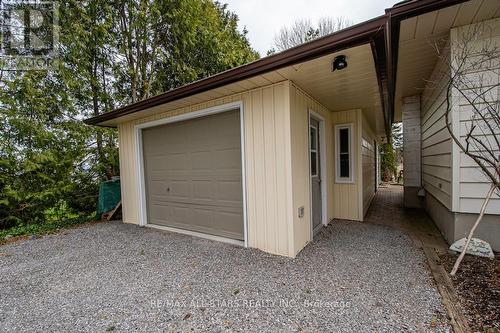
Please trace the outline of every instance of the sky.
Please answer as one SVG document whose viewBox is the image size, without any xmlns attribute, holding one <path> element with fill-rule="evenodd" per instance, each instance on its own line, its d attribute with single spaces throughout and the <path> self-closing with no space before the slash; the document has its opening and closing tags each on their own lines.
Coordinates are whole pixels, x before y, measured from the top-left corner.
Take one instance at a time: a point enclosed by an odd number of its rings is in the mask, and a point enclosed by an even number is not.
<svg viewBox="0 0 500 333">
<path fill-rule="evenodd" d="M 385 9 L 390 7 L 401 0 L 223 0 L 220 2 L 228 4 L 228 9 L 236 13 L 239 17 L 239 29 L 242 30 L 245 26 L 248 31 L 248 36 L 252 46 L 263 56 L 272 48 L 272 43 L 274 35 L 284 26 L 289 26 L 295 21 L 299 19 L 311 19 L 312 23 L 323 17 L 336 17 L 343 16 L 356 24 L 383 14 Z"/>
</svg>

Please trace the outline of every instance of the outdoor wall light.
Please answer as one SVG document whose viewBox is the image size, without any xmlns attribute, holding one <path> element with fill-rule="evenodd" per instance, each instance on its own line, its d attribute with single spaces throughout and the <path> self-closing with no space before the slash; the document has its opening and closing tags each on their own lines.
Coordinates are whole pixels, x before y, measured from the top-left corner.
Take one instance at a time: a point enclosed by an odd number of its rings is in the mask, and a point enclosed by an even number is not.
<svg viewBox="0 0 500 333">
<path fill-rule="evenodd" d="M 335 57 L 333 62 L 332 65 L 332 72 L 336 70 L 340 70 L 345 69 L 348 65 L 347 66 L 346 56 L 342 55 Z"/>
</svg>

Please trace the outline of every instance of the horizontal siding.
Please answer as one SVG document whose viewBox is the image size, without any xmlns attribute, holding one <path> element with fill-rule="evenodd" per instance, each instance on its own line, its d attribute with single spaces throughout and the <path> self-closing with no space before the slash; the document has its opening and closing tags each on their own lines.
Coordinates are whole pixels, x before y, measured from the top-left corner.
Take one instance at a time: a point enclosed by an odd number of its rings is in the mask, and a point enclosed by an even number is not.
<svg viewBox="0 0 500 333">
<path fill-rule="evenodd" d="M 494 87 L 500 82 L 500 59 L 494 59 L 484 62 L 479 66 L 468 68 L 465 77 L 468 86 L 474 85 L 475 89 L 462 89 L 460 93 L 457 89 L 453 94 L 453 102 L 459 113 L 455 119 L 459 121 L 459 125 L 455 127 L 460 133 L 460 140 L 464 144 L 472 123 L 473 107 L 470 102 L 480 93 L 485 92 L 484 97 L 489 103 L 498 103 L 500 99 L 498 87 Z M 455 162 L 459 164 L 456 196 L 458 196 L 458 211 L 464 213 L 478 213 L 490 186 L 488 179 L 474 161 L 464 153 L 460 151 Z M 468 43 L 468 49 L 472 52 L 471 61 L 477 61 L 474 52 L 482 52 L 483 47 L 492 48 L 495 43 L 500 46 L 500 19 L 494 19 L 483 23 L 486 31 L 484 36 Z M 496 147 L 494 136 L 484 134 L 480 129 L 482 127 L 486 128 L 487 124 L 483 122 L 477 123 L 474 135 L 479 138 L 488 146 L 493 147 L 496 155 L 500 154 Z M 487 208 L 487 214 L 500 214 L 500 196 L 494 195 Z M 464 31 L 471 31 L 469 25 L 452 30 L 453 45 L 457 45 L 457 41 L 462 38 Z M 484 151 L 484 149 L 477 146 L 471 146 L 471 151 Z M 485 107 L 484 103 L 473 102 L 475 106 L 481 109 Z M 456 46 L 451 49 L 453 53 L 460 52 Z M 486 133 L 491 133 L 488 129 Z"/>
<path fill-rule="evenodd" d="M 375 174 L 376 170 L 375 159 L 375 136 L 365 117 L 363 117 L 362 142 L 361 140 L 362 170 L 363 206 L 363 214 L 365 215 L 375 194 Z"/>
<path fill-rule="evenodd" d="M 449 167 L 450 162 L 449 157 L 447 154 L 443 154 L 439 155 L 431 155 L 422 157 L 422 163 L 431 166 L 436 166 Z"/>
<path fill-rule="evenodd" d="M 420 96 L 412 96 L 403 98 L 402 112 L 403 138 L 403 144 L 404 148 L 403 152 L 404 172 L 404 185 L 406 188 L 411 187 L 422 187 L 421 167 L 422 165 L 421 158 L 421 152 L 422 146 L 421 135 L 422 131 L 421 124 L 421 100 Z"/>
<path fill-rule="evenodd" d="M 426 139 L 422 146 L 424 148 L 429 148 L 438 144 L 440 144 L 451 140 L 450 135 L 447 128 L 445 126 L 441 126 L 440 129 L 426 136 Z"/>
<path fill-rule="evenodd" d="M 438 62 L 432 73 L 431 78 L 422 95 L 421 121 L 422 125 L 422 181 L 424 188 L 443 204 L 446 207 L 451 210 L 452 190 L 451 191 L 452 175 L 452 141 L 447 129 L 445 119 L 446 108 L 447 80 L 446 80 L 448 68 L 445 58 L 441 58 Z"/>
</svg>

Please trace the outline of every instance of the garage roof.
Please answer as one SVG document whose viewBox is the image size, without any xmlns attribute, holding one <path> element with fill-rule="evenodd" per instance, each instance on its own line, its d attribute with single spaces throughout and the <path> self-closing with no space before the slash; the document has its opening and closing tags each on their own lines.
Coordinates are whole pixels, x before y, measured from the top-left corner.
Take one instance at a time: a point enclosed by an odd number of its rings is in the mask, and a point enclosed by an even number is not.
<svg viewBox="0 0 500 333">
<path fill-rule="evenodd" d="M 460 3 L 465 0 L 413 0 L 400 3 L 391 8 L 387 9 L 385 14 L 375 18 L 271 56 L 240 66 L 180 87 L 161 94 L 85 120 L 84 122 L 91 125 L 110 126 L 109 121 L 147 109 L 204 92 L 279 69 L 321 57 L 338 51 L 368 43 L 372 44 L 377 75 L 379 83 L 381 102 L 384 109 L 384 123 L 388 134 L 394 115 L 394 97 L 397 63 L 400 22 L 406 19 Z"/>
</svg>

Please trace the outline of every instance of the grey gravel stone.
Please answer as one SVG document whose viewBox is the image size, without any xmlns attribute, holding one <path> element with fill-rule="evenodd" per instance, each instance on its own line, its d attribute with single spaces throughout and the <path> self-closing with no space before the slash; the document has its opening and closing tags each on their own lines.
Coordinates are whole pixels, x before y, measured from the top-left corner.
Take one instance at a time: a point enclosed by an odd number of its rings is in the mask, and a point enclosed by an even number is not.
<svg viewBox="0 0 500 333">
<path fill-rule="evenodd" d="M 113 222 L 86 226 L 32 241 L 23 241 L 3 246 L 2 251 L 12 255 L 0 258 L 0 332 L 35 331 L 41 332 L 70 331 L 98 332 L 135 330 L 140 331 L 202 332 L 243 331 L 267 332 L 272 331 L 341 332 L 390 331 L 449 331 L 440 297 L 433 284 L 422 254 L 407 236 L 396 230 L 381 226 L 350 222 L 338 222 L 324 230 L 294 259 L 275 256 L 259 251 L 187 236 Z"/>
</svg>

